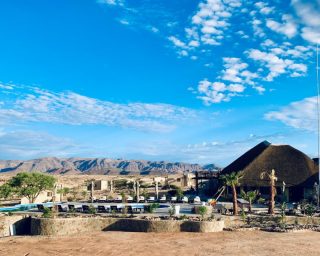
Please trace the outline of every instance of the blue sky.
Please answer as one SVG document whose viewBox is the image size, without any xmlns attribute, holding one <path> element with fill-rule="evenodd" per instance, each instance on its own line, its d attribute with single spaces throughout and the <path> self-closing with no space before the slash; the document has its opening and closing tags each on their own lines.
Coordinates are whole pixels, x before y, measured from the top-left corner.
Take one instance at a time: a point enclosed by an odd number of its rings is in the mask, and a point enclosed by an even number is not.
<svg viewBox="0 0 320 256">
<path fill-rule="evenodd" d="M 265 139 L 275 144 L 291 144 L 311 156 L 316 156 L 316 83 L 315 76 L 316 42 L 320 43 L 320 0 L 307 1 L 297 0 L 286 1 L 202 0 L 198 1 L 186 0 L 175 1 L 125 0 L 39 1 L 9 0 L 0 2 L 0 82 L 0 159 L 27 159 L 50 156 L 65 157 L 101 157 L 177 161 L 200 163 L 214 163 L 224 166 L 251 147 Z"/>
</svg>

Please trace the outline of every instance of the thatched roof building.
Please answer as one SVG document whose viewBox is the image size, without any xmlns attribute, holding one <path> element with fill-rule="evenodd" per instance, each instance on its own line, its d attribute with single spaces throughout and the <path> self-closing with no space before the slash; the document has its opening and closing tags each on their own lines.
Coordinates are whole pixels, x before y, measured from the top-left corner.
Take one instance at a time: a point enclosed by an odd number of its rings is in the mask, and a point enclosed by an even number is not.
<svg viewBox="0 0 320 256">
<path fill-rule="evenodd" d="M 243 171 L 243 183 L 249 186 L 267 186 L 266 182 L 260 179 L 260 174 L 265 171 L 270 171 L 275 168 L 279 186 L 284 181 L 289 186 L 296 186 L 303 183 L 309 178 L 318 172 L 316 163 L 306 155 L 300 151 L 288 145 L 272 145 L 268 142 L 264 141 L 247 152 L 222 170 L 222 174 L 234 172 Z"/>
<path fill-rule="evenodd" d="M 260 174 L 265 171 L 269 172 L 274 169 L 278 178 L 276 185 L 281 188 L 284 181 L 287 187 L 300 187 L 300 191 L 298 194 L 304 193 L 303 188 L 313 188 L 315 180 L 317 182 L 318 167 L 316 162 L 302 152 L 288 145 L 271 145 L 268 141 L 264 141 L 251 149 L 222 170 L 221 175 L 233 172 L 243 171 L 243 177 L 241 180 L 241 185 L 248 187 L 268 187 L 268 180 L 263 180 L 260 178 Z"/>
</svg>

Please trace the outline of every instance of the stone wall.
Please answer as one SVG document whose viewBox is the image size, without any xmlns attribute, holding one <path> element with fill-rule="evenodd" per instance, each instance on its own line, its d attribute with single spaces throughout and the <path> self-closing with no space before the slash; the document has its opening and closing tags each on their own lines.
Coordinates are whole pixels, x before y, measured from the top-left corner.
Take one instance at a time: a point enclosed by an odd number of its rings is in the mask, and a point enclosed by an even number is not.
<svg viewBox="0 0 320 256">
<path fill-rule="evenodd" d="M 57 218 L 53 219 L 39 218 L 31 218 L 31 235 L 67 235 L 74 234 L 97 231 L 117 231 L 140 232 L 215 232 L 222 231 L 224 227 L 224 221 L 200 222 L 195 221 L 161 220 L 144 220 L 138 219 L 116 218 L 103 218 L 99 217 L 89 218 L 78 218 Z"/>
<path fill-rule="evenodd" d="M 240 216 L 223 216 L 222 219 L 224 220 L 225 226 L 226 228 L 230 228 L 243 225 L 243 224 L 247 224 L 249 222 L 253 224 L 255 223 L 259 223 L 261 224 L 265 223 L 276 224 L 281 222 L 281 220 L 280 216 L 255 216 L 257 215 L 252 216 L 248 215 L 245 222 Z M 320 217 L 308 217 L 286 216 L 284 220 L 285 224 L 295 224 L 304 225 L 309 224 L 320 225 Z"/>
<path fill-rule="evenodd" d="M 30 218 L 27 217 L 22 215 L 6 216 L 8 215 L 0 215 L 0 237 L 3 237 L 12 235 L 10 232 L 10 227 L 12 224 L 13 229 L 17 235 L 21 235 L 30 234 Z"/>
</svg>

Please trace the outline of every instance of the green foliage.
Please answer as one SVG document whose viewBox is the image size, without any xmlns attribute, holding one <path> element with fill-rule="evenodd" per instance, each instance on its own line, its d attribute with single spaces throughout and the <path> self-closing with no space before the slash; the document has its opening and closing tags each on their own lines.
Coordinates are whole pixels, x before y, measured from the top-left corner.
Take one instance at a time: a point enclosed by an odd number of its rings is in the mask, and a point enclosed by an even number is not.
<svg viewBox="0 0 320 256">
<path fill-rule="evenodd" d="M 189 218 L 184 214 L 185 215 L 180 216 L 180 218 L 179 219 L 181 220 L 185 220 Z"/>
<path fill-rule="evenodd" d="M 0 186 L 0 198 L 6 199 L 10 197 L 13 192 L 13 190 L 11 186 L 8 184 L 6 183 Z"/>
<path fill-rule="evenodd" d="M 246 192 L 242 190 L 240 194 L 242 198 L 252 203 L 255 201 L 258 195 L 258 191 L 254 190 L 255 191 L 250 191 Z"/>
<path fill-rule="evenodd" d="M 30 173 L 23 172 L 25 173 L 19 173 L 15 176 L 10 179 L 7 184 L 15 191 L 18 195 L 26 197 L 30 200 L 29 201 L 33 203 L 39 194 L 43 191 L 53 189 L 56 180 L 53 176 L 47 175 L 40 173 L 36 172 Z"/>
<path fill-rule="evenodd" d="M 181 188 L 177 188 L 176 190 L 176 194 L 175 194 L 178 198 L 182 198 L 184 195 L 183 190 Z"/>
<path fill-rule="evenodd" d="M 242 177 L 243 176 L 241 172 L 231 172 L 233 173 L 223 175 L 222 174 L 221 179 L 226 186 L 238 186 L 240 182 L 239 182 Z"/>
<path fill-rule="evenodd" d="M 51 218 L 53 216 L 52 211 L 50 208 L 45 207 L 43 211 L 43 213 L 42 217 L 45 218 Z"/>
<path fill-rule="evenodd" d="M 147 199 L 149 194 L 147 190 L 145 189 L 143 189 L 141 193 L 141 197 L 142 196 L 146 199 Z"/>
<path fill-rule="evenodd" d="M 70 188 L 66 187 L 60 189 L 58 189 L 57 192 L 58 193 L 64 196 L 70 193 Z"/>
<path fill-rule="evenodd" d="M 83 191 L 85 190 L 81 191 L 81 196 L 84 198 L 86 198 L 87 194 L 87 191 Z"/>
<path fill-rule="evenodd" d="M 95 214 L 96 213 L 96 209 L 92 204 L 91 206 L 90 204 L 88 213 L 91 214 Z"/>
<path fill-rule="evenodd" d="M 246 222 L 247 218 L 247 216 L 244 209 L 242 207 L 241 212 L 241 218 L 243 222 Z"/>
<path fill-rule="evenodd" d="M 286 216 L 285 212 L 287 205 L 284 201 L 281 205 L 280 209 L 281 223 L 283 225 L 285 225 L 286 220 Z"/>
<path fill-rule="evenodd" d="M 314 205 L 310 204 L 307 204 L 305 207 L 305 212 L 307 216 L 312 217 L 315 213 L 316 209 Z"/>
<path fill-rule="evenodd" d="M 208 210 L 206 206 L 200 206 L 198 209 L 200 216 L 201 214 L 202 219 L 203 219 L 205 215 L 206 215 Z"/>
<path fill-rule="evenodd" d="M 170 206 L 169 210 L 168 208 L 168 213 L 170 216 L 171 218 L 175 213 L 175 211 L 173 206 Z"/>
<path fill-rule="evenodd" d="M 115 180 L 114 183 L 115 188 L 120 189 L 118 190 L 123 189 L 127 188 L 127 180 L 125 179 L 121 179 L 119 180 Z"/>
<path fill-rule="evenodd" d="M 150 213 L 154 213 L 157 208 L 159 208 L 160 204 L 159 206 L 159 203 L 153 203 L 149 205 L 149 211 Z"/>
<path fill-rule="evenodd" d="M 125 203 L 126 203 L 126 194 L 123 192 L 121 192 L 122 202 Z"/>
</svg>

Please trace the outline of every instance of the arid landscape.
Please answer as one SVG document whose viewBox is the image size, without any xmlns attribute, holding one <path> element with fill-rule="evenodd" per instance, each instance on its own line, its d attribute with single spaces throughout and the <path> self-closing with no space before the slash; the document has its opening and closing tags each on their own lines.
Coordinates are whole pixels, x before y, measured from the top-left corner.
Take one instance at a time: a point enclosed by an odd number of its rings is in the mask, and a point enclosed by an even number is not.
<svg viewBox="0 0 320 256">
<path fill-rule="evenodd" d="M 319 255 L 320 241 L 320 234 L 313 232 L 283 233 L 273 233 L 256 231 L 238 232 L 228 232 L 202 234 L 200 233 L 138 233 L 116 232 L 106 232 L 92 233 L 84 235 L 63 237 L 9 237 L 0 239 L 0 255 L 25 256 L 59 255 L 60 256 L 75 255 L 79 256 L 90 255 L 115 255 L 119 256 L 140 255 L 193 255 L 197 256 L 212 255 L 244 255 L 248 256 L 295 255 L 303 255 L 314 256 Z"/>
</svg>

